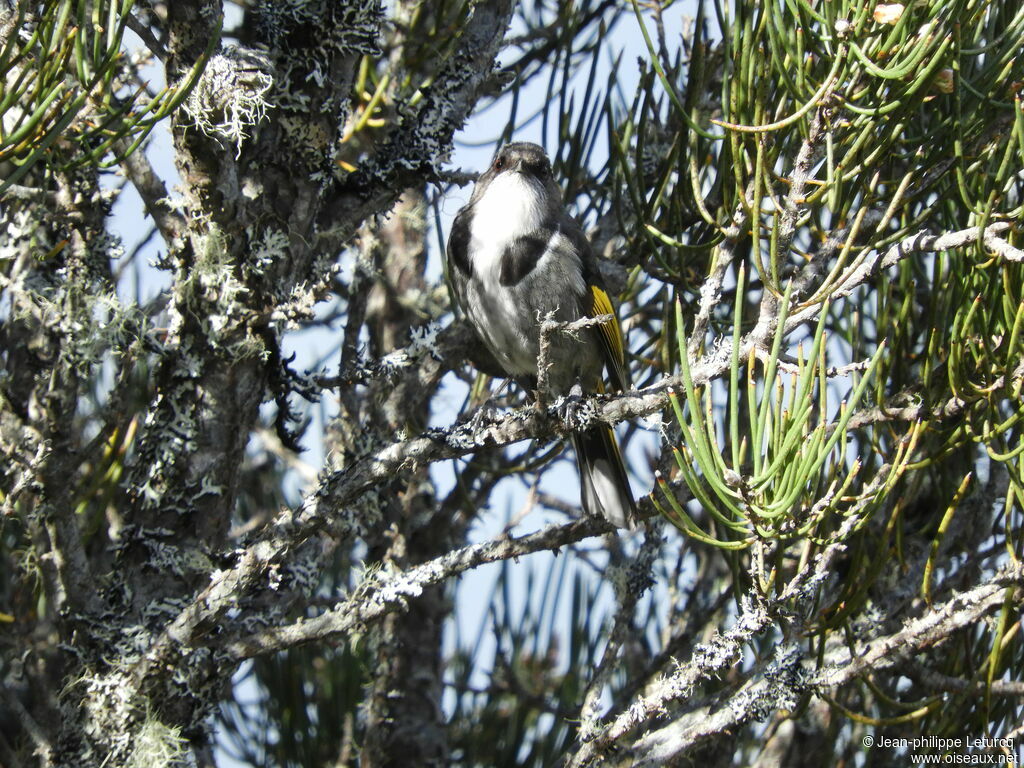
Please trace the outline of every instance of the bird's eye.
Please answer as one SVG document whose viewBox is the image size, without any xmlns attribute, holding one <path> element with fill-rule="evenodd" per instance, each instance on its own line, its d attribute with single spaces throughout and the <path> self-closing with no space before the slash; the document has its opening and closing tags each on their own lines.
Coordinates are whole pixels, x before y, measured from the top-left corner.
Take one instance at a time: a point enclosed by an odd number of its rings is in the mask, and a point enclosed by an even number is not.
<svg viewBox="0 0 1024 768">
<path fill-rule="evenodd" d="M 493 166 L 496 170 L 500 170 L 504 168 L 505 164 L 504 158 L 499 156 L 494 161 Z"/>
</svg>

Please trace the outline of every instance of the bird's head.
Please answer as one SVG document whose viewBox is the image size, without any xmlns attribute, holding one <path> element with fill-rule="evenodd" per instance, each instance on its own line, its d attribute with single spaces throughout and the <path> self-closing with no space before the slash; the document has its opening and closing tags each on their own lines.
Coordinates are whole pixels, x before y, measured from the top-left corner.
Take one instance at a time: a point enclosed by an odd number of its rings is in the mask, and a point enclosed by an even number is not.
<svg viewBox="0 0 1024 768">
<path fill-rule="evenodd" d="M 495 153 L 490 166 L 480 177 L 474 191 L 473 199 L 480 199 L 492 185 L 503 190 L 521 190 L 522 194 L 534 197 L 541 208 L 554 211 L 560 208 L 560 191 L 553 177 L 550 160 L 541 146 L 527 142 L 517 142 L 504 145 Z"/>
</svg>

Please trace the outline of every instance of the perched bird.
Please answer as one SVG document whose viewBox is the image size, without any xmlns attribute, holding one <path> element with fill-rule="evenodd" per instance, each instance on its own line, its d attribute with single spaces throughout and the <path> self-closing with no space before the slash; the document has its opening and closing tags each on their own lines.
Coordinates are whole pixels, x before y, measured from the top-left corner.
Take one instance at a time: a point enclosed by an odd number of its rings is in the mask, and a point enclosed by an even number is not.
<svg viewBox="0 0 1024 768">
<path fill-rule="evenodd" d="M 546 396 L 604 392 L 604 370 L 614 391 L 631 387 L 621 330 L 586 236 L 564 210 L 545 150 L 536 144 L 519 142 L 502 146 L 476 184 L 469 203 L 456 214 L 447 246 L 448 270 L 457 302 L 506 377 L 516 380 L 529 391 L 537 388 L 541 322 L 552 312 L 555 321 L 573 321 L 587 317 L 612 315 L 612 320 L 582 329 L 578 334 L 556 333 L 549 336 Z M 572 435 L 580 473 L 582 504 L 588 514 L 600 516 L 620 527 L 631 527 L 636 519 L 636 507 L 618 445 L 609 425 L 597 424 Z"/>
</svg>

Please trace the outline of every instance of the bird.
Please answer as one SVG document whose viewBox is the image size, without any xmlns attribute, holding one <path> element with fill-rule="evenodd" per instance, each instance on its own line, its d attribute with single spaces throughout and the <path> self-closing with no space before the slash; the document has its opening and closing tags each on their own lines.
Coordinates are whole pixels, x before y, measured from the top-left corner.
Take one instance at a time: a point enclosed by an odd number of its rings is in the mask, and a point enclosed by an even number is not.
<svg viewBox="0 0 1024 768">
<path fill-rule="evenodd" d="M 541 323 L 548 318 L 564 323 L 608 314 L 612 318 L 574 333 L 550 334 L 544 397 L 568 397 L 571 403 L 583 394 L 608 392 L 605 379 L 613 392 L 631 389 L 622 331 L 587 237 L 564 209 L 561 194 L 545 149 L 531 142 L 515 142 L 502 145 L 476 183 L 468 203 L 454 217 L 446 249 L 447 268 L 454 298 L 504 377 L 520 384 L 528 394 L 537 389 Z M 582 508 L 588 515 L 602 517 L 619 528 L 635 528 L 638 513 L 619 446 L 611 426 L 600 423 L 573 430 L 571 435 L 580 476 Z"/>
</svg>

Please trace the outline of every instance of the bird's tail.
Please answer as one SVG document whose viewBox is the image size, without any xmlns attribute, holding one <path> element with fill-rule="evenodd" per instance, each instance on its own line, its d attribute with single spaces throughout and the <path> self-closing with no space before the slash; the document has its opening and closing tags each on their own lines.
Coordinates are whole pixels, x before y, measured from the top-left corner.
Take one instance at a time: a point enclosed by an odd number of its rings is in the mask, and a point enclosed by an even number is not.
<svg viewBox="0 0 1024 768">
<path fill-rule="evenodd" d="M 631 529 L 637 526 L 637 510 L 619 447 L 611 426 L 601 424 L 582 432 L 574 432 L 572 438 L 580 474 L 582 504 L 585 511 L 590 515 L 602 517 L 618 527 Z"/>
</svg>

